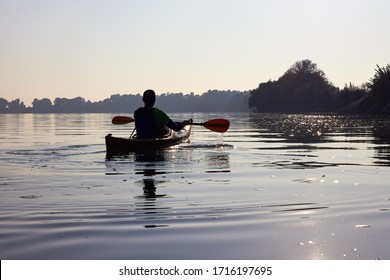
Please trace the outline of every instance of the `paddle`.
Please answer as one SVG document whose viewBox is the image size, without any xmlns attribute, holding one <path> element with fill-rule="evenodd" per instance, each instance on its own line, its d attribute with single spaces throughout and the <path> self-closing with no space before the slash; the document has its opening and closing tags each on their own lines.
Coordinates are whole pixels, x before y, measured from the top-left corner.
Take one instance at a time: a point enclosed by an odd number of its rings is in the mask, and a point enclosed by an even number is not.
<svg viewBox="0 0 390 280">
<path fill-rule="evenodd" d="M 212 119 L 214 120 L 210 120 L 203 123 L 192 123 L 192 125 L 199 125 L 204 127 L 212 131 L 216 132 L 223 133 L 227 131 L 230 125 L 230 124 L 229 120 L 223 119 Z M 126 124 L 133 122 L 134 122 L 134 119 L 130 117 L 124 116 L 116 116 L 112 119 L 112 123 L 117 125 Z"/>
<path fill-rule="evenodd" d="M 119 125 L 123 124 L 127 124 L 133 122 L 134 120 L 133 118 L 125 116 L 116 116 L 112 119 L 112 123 L 115 124 Z"/>
<path fill-rule="evenodd" d="M 192 123 L 192 125 L 199 125 L 204 127 L 212 131 L 216 132 L 223 133 L 227 131 L 230 125 L 230 124 L 229 120 L 223 119 L 212 119 L 214 120 L 210 120 L 203 123 Z"/>
</svg>

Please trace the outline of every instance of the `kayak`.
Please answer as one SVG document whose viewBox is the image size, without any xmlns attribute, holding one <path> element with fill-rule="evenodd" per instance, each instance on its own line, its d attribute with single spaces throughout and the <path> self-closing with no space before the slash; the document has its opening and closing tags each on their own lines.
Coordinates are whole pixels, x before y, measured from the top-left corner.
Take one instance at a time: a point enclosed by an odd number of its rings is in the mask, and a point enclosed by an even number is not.
<svg viewBox="0 0 390 280">
<path fill-rule="evenodd" d="M 130 152 L 135 151 L 150 150 L 154 150 L 163 149 L 187 141 L 190 136 L 191 130 L 191 125 L 188 125 L 178 132 L 176 132 L 170 129 L 168 134 L 162 138 L 150 139 L 139 139 L 135 137 L 129 138 L 114 137 L 111 133 L 105 136 L 105 141 L 107 154 L 118 154 Z"/>
</svg>

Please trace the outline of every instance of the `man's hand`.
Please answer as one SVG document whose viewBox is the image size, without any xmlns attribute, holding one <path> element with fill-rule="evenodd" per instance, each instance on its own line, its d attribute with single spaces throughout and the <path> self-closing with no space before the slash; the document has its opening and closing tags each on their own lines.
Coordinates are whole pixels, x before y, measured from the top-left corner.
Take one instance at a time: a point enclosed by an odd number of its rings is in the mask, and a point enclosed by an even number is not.
<svg viewBox="0 0 390 280">
<path fill-rule="evenodd" d="M 188 125 L 192 124 L 192 119 L 188 119 L 190 120 L 186 120 L 182 122 L 183 127 Z"/>
</svg>

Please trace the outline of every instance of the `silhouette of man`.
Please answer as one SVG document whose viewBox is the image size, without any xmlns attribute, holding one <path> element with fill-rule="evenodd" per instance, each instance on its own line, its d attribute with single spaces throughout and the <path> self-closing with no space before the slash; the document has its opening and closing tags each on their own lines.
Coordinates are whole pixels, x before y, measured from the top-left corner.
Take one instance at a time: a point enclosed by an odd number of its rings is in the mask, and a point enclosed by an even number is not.
<svg viewBox="0 0 390 280">
<path fill-rule="evenodd" d="M 135 125 L 137 133 L 137 137 L 143 139 L 148 139 L 161 138 L 169 132 L 168 128 L 169 128 L 175 131 L 179 131 L 191 123 L 191 120 L 186 120 L 182 122 L 178 123 L 172 121 L 166 113 L 159 109 L 154 107 L 156 99 L 156 95 L 154 91 L 148 88 L 143 94 L 143 98 L 144 106 L 137 109 L 134 113 Z"/>
</svg>

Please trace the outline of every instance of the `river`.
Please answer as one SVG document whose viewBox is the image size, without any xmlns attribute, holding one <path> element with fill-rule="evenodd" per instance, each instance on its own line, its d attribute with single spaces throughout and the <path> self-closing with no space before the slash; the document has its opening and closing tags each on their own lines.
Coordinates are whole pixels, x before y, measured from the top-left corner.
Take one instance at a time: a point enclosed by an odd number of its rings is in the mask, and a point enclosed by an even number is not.
<svg viewBox="0 0 390 280">
<path fill-rule="evenodd" d="M 109 133 L 118 136 L 129 137 L 134 125 L 111 125 L 114 114 L 5 114 L 0 117 L 0 229 L 0 259 L 276 259 L 349 259 L 390 259 L 390 246 L 387 239 L 390 228 L 390 118 L 311 114 L 303 115 L 239 113 L 225 114 L 200 114 L 170 114 L 173 120 L 192 118 L 197 122 L 218 118 L 230 119 L 231 125 L 227 133 L 219 134 L 198 126 L 193 127 L 190 141 L 159 152 L 147 153 L 133 153 L 106 159 L 104 136 Z"/>
</svg>

